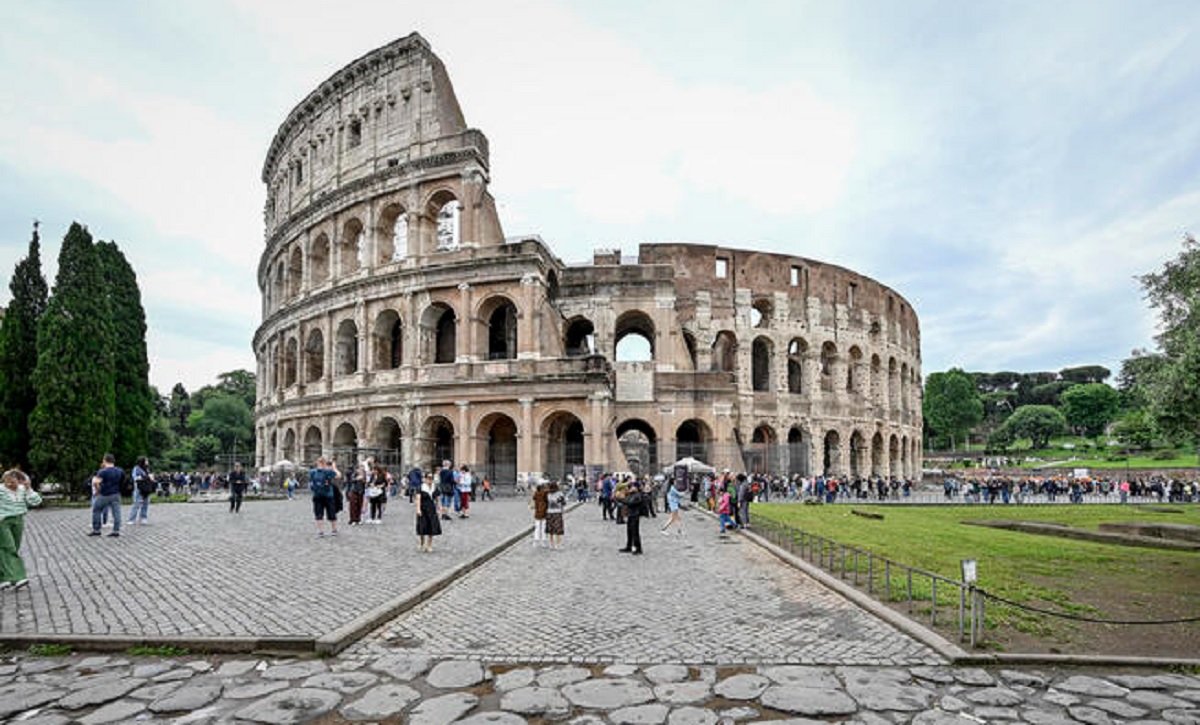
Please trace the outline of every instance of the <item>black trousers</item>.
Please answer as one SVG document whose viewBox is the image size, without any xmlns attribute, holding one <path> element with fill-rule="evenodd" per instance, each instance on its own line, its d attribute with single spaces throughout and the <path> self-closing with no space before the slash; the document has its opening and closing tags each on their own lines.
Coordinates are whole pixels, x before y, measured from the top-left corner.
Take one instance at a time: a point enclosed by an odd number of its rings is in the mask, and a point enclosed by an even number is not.
<svg viewBox="0 0 1200 725">
<path fill-rule="evenodd" d="M 616 518 L 613 509 L 613 503 L 611 497 L 601 498 L 602 512 L 602 520 L 606 520 Z"/>
<path fill-rule="evenodd" d="M 239 512 L 243 500 L 244 492 L 245 491 L 236 486 L 231 489 L 230 500 L 230 512 Z"/>
<path fill-rule="evenodd" d="M 628 516 L 626 521 L 627 537 L 625 548 L 631 551 L 640 553 L 642 550 L 642 544 L 640 536 L 640 516 Z"/>
</svg>

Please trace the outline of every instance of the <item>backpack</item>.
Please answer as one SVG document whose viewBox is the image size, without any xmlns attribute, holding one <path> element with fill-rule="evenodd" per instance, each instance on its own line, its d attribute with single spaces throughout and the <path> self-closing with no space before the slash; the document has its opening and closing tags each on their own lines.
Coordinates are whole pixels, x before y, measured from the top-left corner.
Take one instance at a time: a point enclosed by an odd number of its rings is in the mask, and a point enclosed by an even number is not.
<svg viewBox="0 0 1200 725">
<path fill-rule="evenodd" d="M 134 485 L 133 480 L 129 471 L 123 471 L 123 475 L 120 484 L 120 495 L 125 497 L 132 496 L 134 489 Z"/>
<path fill-rule="evenodd" d="M 136 484 L 137 491 L 144 497 L 149 497 L 155 492 L 156 488 L 155 482 L 148 476 L 143 476 L 137 479 Z"/>
<path fill-rule="evenodd" d="M 342 491 L 340 487 L 333 483 L 331 483 L 333 494 L 333 505 L 335 514 L 339 512 L 343 509 L 344 501 Z"/>
</svg>

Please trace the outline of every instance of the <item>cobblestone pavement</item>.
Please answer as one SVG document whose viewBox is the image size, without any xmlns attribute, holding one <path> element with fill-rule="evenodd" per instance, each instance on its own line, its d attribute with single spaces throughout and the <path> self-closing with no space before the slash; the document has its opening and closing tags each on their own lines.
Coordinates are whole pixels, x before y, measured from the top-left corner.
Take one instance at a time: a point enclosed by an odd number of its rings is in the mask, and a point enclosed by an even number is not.
<svg viewBox="0 0 1200 725">
<path fill-rule="evenodd" d="M 120 538 L 89 537 L 90 509 L 57 509 L 31 512 L 27 518 L 23 551 L 31 584 L 23 589 L 0 591 L 0 634 L 124 635 L 152 637 L 311 637 L 320 635 L 499 543 L 531 523 L 525 503 L 510 499 L 475 504 L 471 519 L 446 521 L 434 555 L 418 554 L 412 510 L 404 499 L 390 502 L 381 525 L 347 526 L 343 511 L 339 536 L 316 539 L 310 502 L 305 498 L 292 501 L 249 501 L 236 516 L 225 503 L 150 505 L 150 525 L 123 525 Z"/>
<path fill-rule="evenodd" d="M 436 661 L 407 653 L 360 659 L 313 660 L 200 657 L 139 658 L 84 656 L 40 658 L 23 654 L 0 658 L 0 721 L 33 725 L 125 723 L 206 725 L 220 723 L 407 723 L 411 725 L 515 725 L 561 721 L 576 725 L 706 725 L 766 722 L 811 725 L 822 723 L 957 725 L 998 722 L 1038 725 L 1109 724 L 1180 725 L 1200 723 L 1200 677 L 1175 673 L 1003 668 L 745 666 L 732 668 L 670 664 L 642 667 L 627 664 L 547 667 L 490 666 L 474 661 Z"/>
<path fill-rule="evenodd" d="M 757 663 L 898 665 L 939 663 L 943 660 L 929 648 L 888 625 L 739 536 L 718 537 L 716 521 L 694 512 L 685 512 L 685 535 L 659 535 L 664 516 L 642 522 L 645 556 L 622 555 L 625 527 L 602 521 L 597 507 L 591 504 L 566 515 L 566 545 L 557 551 L 521 543 L 351 647 L 349 656 L 374 656 L 402 650 L 439 658 L 467 658 L 498 662 L 650 663 L 717 664 Z"/>
</svg>

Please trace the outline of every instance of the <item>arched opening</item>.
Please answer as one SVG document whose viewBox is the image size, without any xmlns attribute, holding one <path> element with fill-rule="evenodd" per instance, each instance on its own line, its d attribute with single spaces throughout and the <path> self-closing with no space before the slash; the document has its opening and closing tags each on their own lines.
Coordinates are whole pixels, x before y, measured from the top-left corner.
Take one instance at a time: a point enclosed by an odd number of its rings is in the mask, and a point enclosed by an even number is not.
<svg viewBox="0 0 1200 725">
<path fill-rule="evenodd" d="M 507 360 L 516 359 L 518 342 L 517 335 L 517 311 L 512 302 L 504 298 L 494 298 L 484 303 L 481 309 L 481 317 L 487 320 L 487 360 Z"/>
<path fill-rule="evenodd" d="M 284 272 L 284 265 L 281 260 L 276 267 L 273 286 L 273 303 L 276 307 L 280 305 L 285 301 Z"/>
<path fill-rule="evenodd" d="M 585 318 L 572 318 L 567 325 L 564 337 L 564 346 L 567 357 L 583 357 L 596 352 L 593 322 Z"/>
<path fill-rule="evenodd" d="M 857 394 L 861 394 L 861 379 L 860 370 L 862 363 L 863 355 L 860 349 L 856 346 L 852 346 L 849 350 L 849 359 L 847 367 L 846 384 L 846 390 L 851 393 Z"/>
<path fill-rule="evenodd" d="M 375 427 L 375 447 L 390 454 L 384 457 L 387 461 L 399 461 L 402 447 L 402 430 L 398 422 L 393 417 L 383 417 Z"/>
<path fill-rule="evenodd" d="M 872 438 L 871 449 L 871 476 L 880 476 L 884 475 L 883 459 L 884 453 L 884 442 L 881 433 L 876 432 Z"/>
<path fill-rule="evenodd" d="M 403 325 L 398 313 L 393 310 L 385 310 L 376 319 L 373 331 L 374 369 L 379 370 L 387 370 L 399 368 L 402 364 L 403 352 Z"/>
<path fill-rule="evenodd" d="M 330 242 L 328 236 L 322 232 L 313 243 L 309 257 L 309 287 L 316 287 L 328 281 L 330 274 Z"/>
<path fill-rule="evenodd" d="M 712 369 L 716 371 L 734 373 L 736 369 L 737 337 L 731 331 L 719 331 L 715 338 L 712 350 Z"/>
<path fill-rule="evenodd" d="M 363 223 L 356 218 L 352 218 L 345 223 L 341 237 L 341 243 L 339 251 L 340 263 L 339 275 L 344 277 L 354 274 L 362 267 L 363 237 Z"/>
<path fill-rule="evenodd" d="M 711 448 L 712 434 L 711 429 L 704 421 L 697 419 L 689 419 L 680 424 L 676 431 L 676 459 L 690 457 L 703 462 L 711 464 L 712 460 Z"/>
<path fill-rule="evenodd" d="M 303 461 L 306 464 L 311 465 L 315 463 L 316 459 L 322 455 L 323 447 L 322 432 L 315 426 L 311 426 L 306 430 L 304 438 Z"/>
<path fill-rule="evenodd" d="M 900 447 L 901 453 L 900 476 L 907 477 L 911 474 L 909 450 L 908 438 L 906 436 L 901 439 Z"/>
<path fill-rule="evenodd" d="M 887 404 L 890 412 L 895 411 L 899 409 L 899 367 L 896 360 L 893 356 L 888 362 Z"/>
<path fill-rule="evenodd" d="M 324 374 L 324 347 L 323 334 L 320 329 L 312 329 L 309 334 L 304 348 L 305 356 L 305 374 L 307 382 L 314 382 L 320 380 Z"/>
<path fill-rule="evenodd" d="M 358 329 L 353 320 L 345 319 L 340 322 L 336 333 L 335 374 L 340 375 L 349 375 L 358 371 Z"/>
<path fill-rule="evenodd" d="M 837 355 L 837 347 L 831 342 L 827 342 L 822 346 L 820 362 L 821 388 L 823 391 L 832 392 L 834 388 L 833 379 L 833 373 Z"/>
<path fill-rule="evenodd" d="M 871 402 L 875 405 L 879 405 L 883 382 L 882 379 L 882 364 L 878 355 L 873 354 L 871 359 L 870 370 L 871 381 L 870 382 L 870 394 Z"/>
<path fill-rule="evenodd" d="M 384 208 L 380 218 L 379 229 L 377 237 L 377 260 L 379 264 L 387 264 L 402 259 L 407 255 L 408 243 L 408 215 L 402 206 L 398 204 L 393 204 Z"/>
<path fill-rule="evenodd" d="M 866 455 L 868 450 L 865 439 L 860 431 L 856 430 L 851 434 L 850 445 L 850 475 L 853 477 L 860 477 L 865 473 L 866 465 Z"/>
<path fill-rule="evenodd" d="M 444 303 L 435 303 L 426 309 L 422 317 L 422 335 L 426 352 L 424 359 L 429 360 L 434 364 L 454 363 L 456 359 L 457 351 L 456 334 L 457 322 L 454 310 Z"/>
<path fill-rule="evenodd" d="M 543 426 L 543 435 L 545 442 L 545 472 L 550 478 L 561 480 L 568 474 L 575 472 L 575 466 L 584 466 L 584 428 L 582 422 L 575 415 L 565 412 L 557 412 L 547 418 Z"/>
<path fill-rule="evenodd" d="M 303 255 L 299 246 L 295 246 L 290 254 L 287 272 L 287 295 L 289 299 L 293 299 L 300 294 L 302 286 L 303 274 Z"/>
<path fill-rule="evenodd" d="M 804 390 L 804 358 L 807 354 L 807 344 L 803 339 L 795 338 L 788 343 L 787 367 L 788 379 L 788 392 L 792 394 L 802 394 Z"/>
<path fill-rule="evenodd" d="M 760 336 L 754 339 L 752 346 L 752 389 L 756 392 L 768 392 L 772 391 L 771 378 L 771 360 L 773 353 L 773 345 L 768 338 Z"/>
<path fill-rule="evenodd" d="M 697 370 L 697 343 L 695 335 L 685 329 L 682 333 L 683 340 L 691 365 L 692 370 Z"/>
<path fill-rule="evenodd" d="M 458 249 L 461 243 L 460 228 L 460 204 L 451 192 L 443 190 L 435 194 L 430 200 L 428 206 L 428 215 L 435 220 L 436 228 L 436 250 L 441 251 L 450 251 Z"/>
<path fill-rule="evenodd" d="M 909 369 L 907 363 L 903 363 L 901 367 L 900 380 L 900 392 L 899 396 L 901 413 L 906 415 L 909 409 L 908 400 L 909 386 L 910 388 L 909 377 Z"/>
<path fill-rule="evenodd" d="M 842 468 L 842 457 L 840 436 L 838 432 L 834 430 L 829 430 L 824 438 L 823 453 L 823 474 L 827 477 L 841 472 Z"/>
<path fill-rule="evenodd" d="M 774 306 L 769 298 L 759 297 L 752 301 L 750 313 L 750 322 L 752 328 L 761 329 L 765 329 L 769 327 L 771 319 L 773 315 Z"/>
<path fill-rule="evenodd" d="M 658 439 L 654 428 L 642 419 L 629 419 L 618 425 L 616 430 L 619 446 L 625 458 L 629 471 L 635 474 L 654 473 L 659 470 L 658 455 Z"/>
<path fill-rule="evenodd" d="M 297 362 L 298 354 L 298 344 L 296 338 L 289 338 L 285 346 L 284 358 L 283 362 L 285 387 L 290 387 L 297 384 L 298 376 Z"/>
<path fill-rule="evenodd" d="M 892 435 L 889 440 L 889 475 L 897 478 L 900 474 L 900 444 L 897 436 Z"/>
<path fill-rule="evenodd" d="M 743 447 L 743 459 L 746 470 L 753 473 L 773 473 L 776 456 L 776 433 L 769 425 L 761 424 L 752 431 L 750 444 Z"/>
<path fill-rule="evenodd" d="M 285 432 L 283 438 L 282 459 L 294 463 L 298 463 L 296 456 L 296 435 L 294 430 L 289 428 Z"/>
<path fill-rule="evenodd" d="M 358 442 L 357 433 L 353 425 L 349 423 L 341 423 L 335 431 L 333 441 L 333 456 L 341 470 L 347 471 L 357 464 L 358 458 Z"/>
<path fill-rule="evenodd" d="M 810 476 L 810 447 L 807 434 L 800 428 L 794 427 L 789 430 L 787 443 L 788 449 L 788 476 L 798 475 L 804 477 Z"/>
<path fill-rule="evenodd" d="M 455 462 L 454 428 L 450 421 L 441 416 L 433 416 L 425 424 L 425 442 L 427 450 L 424 463 L 426 470 L 436 471 L 443 461 Z"/>
<path fill-rule="evenodd" d="M 517 476 L 517 428 L 515 422 L 506 415 L 497 413 L 486 416 L 479 424 L 478 435 L 487 443 L 483 455 L 483 469 L 482 474 L 488 477 L 494 486 L 515 487 Z"/>
<path fill-rule="evenodd" d="M 615 359 L 619 362 L 644 362 L 653 360 L 655 356 L 654 344 L 655 330 L 653 322 L 648 315 L 640 311 L 630 311 L 623 314 L 618 318 L 615 329 Z"/>
</svg>

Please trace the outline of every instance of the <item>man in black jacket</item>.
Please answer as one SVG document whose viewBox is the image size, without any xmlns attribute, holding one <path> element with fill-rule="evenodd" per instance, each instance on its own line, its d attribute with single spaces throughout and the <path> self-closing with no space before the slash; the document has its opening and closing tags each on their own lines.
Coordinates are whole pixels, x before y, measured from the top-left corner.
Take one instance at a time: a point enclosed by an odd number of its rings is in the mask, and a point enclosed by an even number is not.
<svg viewBox="0 0 1200 725">
<path fill-rule="evenodd" d="M 619 550 L 622 553 L 631 553 L 639 556 L 643 553 L 640 535 L 640 520 L 646 511 L 646 494 L 643 493 L 639 482 L 635 481 L 631 485 L 625 499 L 627 539 L 625 547 Z"/>
</svg>

